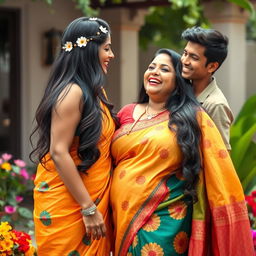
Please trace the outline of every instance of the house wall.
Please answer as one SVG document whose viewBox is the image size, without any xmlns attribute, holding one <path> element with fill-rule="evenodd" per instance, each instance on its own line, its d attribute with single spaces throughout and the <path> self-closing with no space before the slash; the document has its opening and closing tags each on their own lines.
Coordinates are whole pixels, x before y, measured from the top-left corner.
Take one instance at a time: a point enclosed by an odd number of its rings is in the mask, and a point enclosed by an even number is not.
<svg viewBox="0 0 256 256">
<path fill-rule="evenodd" d="M 256 74 L 255 70 L 256 64 L 256 41 L 247 41 L 246 48 L 246 86 L 247 84 L 246 93 L 246 98 L 248 98 L 253 95 L 256 95 Z"/>
<path fill-rule="evenodd" d="M 45 32 L 54 27 L 55 29 L 62 30 L 66 27 L 69 22 L 78 17 L 82 16 L 82 13 L 75 8 L 74 2 L 71 1 L 55 0 L 53 6 L 50 7 L 42 1 L 33 2 L 30 0 L 6 0 L 0 7 L 17 8 L 21 10 L 21 69 L 22 115 L 22 136 L 21 141 L 22 149 L 22 158 L 28 161 L 28 157 L 30 150 L 29 135 L 32 129 L 32 123 L 35 111 L 42 96 L 50 71 L 50 67 L 43 64 L 43 53 L 42 49 L 44 40 L 43 36 Z"/>
</svg>

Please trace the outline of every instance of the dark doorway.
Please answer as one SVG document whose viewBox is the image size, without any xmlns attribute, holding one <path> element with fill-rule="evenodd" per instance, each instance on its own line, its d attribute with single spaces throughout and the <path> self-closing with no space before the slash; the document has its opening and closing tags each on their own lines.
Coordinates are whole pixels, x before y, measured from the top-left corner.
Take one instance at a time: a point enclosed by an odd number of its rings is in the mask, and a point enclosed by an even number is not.
<svg viewBox="0 0 256 256">
<path fill-rule="evenodd" d="M 11 154 L 16 157 L 20 157 L 21 141 L 21 105 L 20 62 L 20 51 L 21 47 L 20 32 L 20 10 L 16 9 L 12 9 L 0 8 L 0 154 L 6 152 Z"/>
</svg>

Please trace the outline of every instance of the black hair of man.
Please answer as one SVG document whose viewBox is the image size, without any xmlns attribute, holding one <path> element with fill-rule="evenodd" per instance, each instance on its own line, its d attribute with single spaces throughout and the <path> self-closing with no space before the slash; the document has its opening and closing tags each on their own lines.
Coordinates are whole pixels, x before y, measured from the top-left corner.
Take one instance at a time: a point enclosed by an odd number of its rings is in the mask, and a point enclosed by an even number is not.
<svg viewBox="0 0 256 256">
<path fill-rule="evenodd" d="M 181 37 L 187 41 L 193 42 L 205 47 L 205 51 L 204 54 L 207 59 L 206 65 L 213 62 L 218 62 L 219 64 L 218 69 L 226 58 L 228 51 L 228 38 L 220 32 L 214 29 L 206 29 L 199 27 L 193 27 L 187 29 L 183 32 Z"/>
</svg>

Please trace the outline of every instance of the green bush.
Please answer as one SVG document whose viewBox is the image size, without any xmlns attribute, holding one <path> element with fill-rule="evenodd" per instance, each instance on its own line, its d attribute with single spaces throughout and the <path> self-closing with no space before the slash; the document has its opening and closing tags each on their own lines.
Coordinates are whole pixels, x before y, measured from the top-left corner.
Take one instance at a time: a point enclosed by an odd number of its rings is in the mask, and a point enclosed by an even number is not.
<svg viewBox="0 0 256 256">
<path fill-rule="evenodd" d="M 246 194 L 250 193 L 256 186 L 256 123 L 256 95 L 252 95 L 245 103 L 231 128 L 230 140 L 232 148 L 231 155 L 232 159 L 238 175 L 242 184 L 244 190 Z"/>
</svg>

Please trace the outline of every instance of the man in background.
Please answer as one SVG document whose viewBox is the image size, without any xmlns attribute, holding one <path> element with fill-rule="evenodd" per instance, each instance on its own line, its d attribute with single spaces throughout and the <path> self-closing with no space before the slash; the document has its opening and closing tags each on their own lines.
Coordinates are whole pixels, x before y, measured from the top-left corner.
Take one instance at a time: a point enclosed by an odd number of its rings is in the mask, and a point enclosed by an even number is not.
<svg viewBox="0 0 256 256">
<path fill-rule="evenodd" d="M 213 75 L 217 69 L 221 66 L 227 55 L 228 38 L 220 33 L 219 31 L 212 29 L 204 29 L 200 27 L 193 27 L 185 30 L 182 34 L 182 38 L 187 41 L 181 60 L 182 64 L 182 75 L 185 79 L 189 79 L 192 84 L 195 96 L 212 119 L 217 127 L 228 150 L 231 150 L 229 139 L 230 139 L 230 127 L 233 121 L 233 115 L 226 98 L 218 86 Z"/>
</svg>

